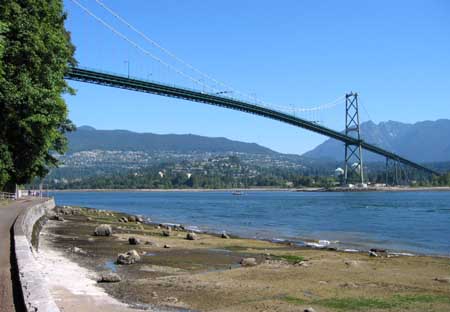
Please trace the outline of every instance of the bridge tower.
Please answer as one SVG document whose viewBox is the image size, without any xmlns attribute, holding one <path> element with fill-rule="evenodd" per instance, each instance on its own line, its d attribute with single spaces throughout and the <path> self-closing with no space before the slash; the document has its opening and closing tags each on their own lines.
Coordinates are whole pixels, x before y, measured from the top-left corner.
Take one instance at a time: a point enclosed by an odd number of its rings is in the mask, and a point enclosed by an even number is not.
<svg viewBox="0 0 450 312">
<path fill-rule="evenodd" d="M 362 150 L 361 143 L 355 144 L 345 143 L 345 160 L 344 183 L 348 184 L 351 178 L 349 173 L 355 173 L 360 179 L 361 185 L 364 181 Z M 356 139 L 360 142 L 361 141 L 360 132 L 359 105 L 358 107 L 358 94 L 351 92 L 350 94 L 346 94 L 346 119 L 345 134 L 352 137 Z"/>
</svg>

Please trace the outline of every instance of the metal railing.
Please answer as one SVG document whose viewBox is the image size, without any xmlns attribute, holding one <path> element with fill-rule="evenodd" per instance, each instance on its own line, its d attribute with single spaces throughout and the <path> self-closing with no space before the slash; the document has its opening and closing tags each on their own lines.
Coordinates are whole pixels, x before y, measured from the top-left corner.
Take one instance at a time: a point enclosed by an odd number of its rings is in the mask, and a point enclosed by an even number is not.
<svg viewBox="0 0 450 312">
<path fill-rule="evenodd" d="M 0 199 L 7 200 L 15 200 L 16 198 L 16 194 L 14 193 L 0 192 Z"/>
</svg>

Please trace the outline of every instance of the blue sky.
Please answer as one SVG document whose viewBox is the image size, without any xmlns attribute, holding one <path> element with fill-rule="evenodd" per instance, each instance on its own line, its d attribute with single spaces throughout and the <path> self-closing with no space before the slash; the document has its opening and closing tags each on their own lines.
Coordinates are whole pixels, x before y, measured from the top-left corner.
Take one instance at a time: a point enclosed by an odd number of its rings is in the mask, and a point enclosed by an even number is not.
<svg viewBox="0 0 450 312">
<path fill-rule="evenodd" d="M 209 75 L 257 98 L 280 106 L 313 107 L 328 103 L 350 91 L 358 91 L 362 105 L 361 116 L 363 120 L 412 122 L 450 117 L 450 5 L 449 1 L 309 1 L 289 0 L 277 1 L 247 0 L 208 1 L 200 0 L 102 0 L 105 4 L 161 45 Z M 78 91 L 76 96 L 66 96 L 71 118 L 77 125 L 90 125 L 100 129 L 125 129 L 141 132 L 166 133 L 190 133 L 258 143 L 281 152 L 301 154 L 327 139 L 301 129 L 263 118 L 202 104 L 80 83 L 69 82 Z M 141 53 L 90 17 L 70 0 L 65 0 L 65 6 L 69 16 L 66 25 L 77 48 L 76 57 L 80 65 L 127 75 L 129 61 L 131 75 L 191 87 L 195 86 Z M 165 56 L 110 15 L 93 0 L 76 0 L 158 57 Z M 303 116 L 323 121 L 324 125 L 336 129 L 344 128 L 344 103 L 318 114 Z M 168 63 L 175 64 L 170 58 L 165 58 Z"/>
</svg>

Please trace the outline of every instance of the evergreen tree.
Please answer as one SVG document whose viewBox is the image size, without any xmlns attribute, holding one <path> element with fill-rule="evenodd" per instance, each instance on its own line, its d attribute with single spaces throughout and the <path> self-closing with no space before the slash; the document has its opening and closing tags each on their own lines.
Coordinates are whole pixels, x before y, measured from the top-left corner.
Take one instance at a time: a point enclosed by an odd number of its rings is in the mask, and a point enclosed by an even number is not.
<svg viewBox="0 0 450 312">
<path fill-rule="evenodd" d="M 74 48 L 70 41 L 70 35 L 64 27 L 65 16 L 62 0 L 9 0 L 0 2 L 0 22 L 3 24 L 0 63 L 0 187 L 12 191 L 15 185 L 31 182 L 32 177 L 44 177 L 50 168 L 57 165 L 57 159 L 51 154 L 64 152 L 66 147 L 65 132 L 73 130 L 74 126 L 67 118 L 68 111 L 61 94 L 74 92 L 64 80 L 64 75 L 69 65 L 75 65 Z"/>
</svg>

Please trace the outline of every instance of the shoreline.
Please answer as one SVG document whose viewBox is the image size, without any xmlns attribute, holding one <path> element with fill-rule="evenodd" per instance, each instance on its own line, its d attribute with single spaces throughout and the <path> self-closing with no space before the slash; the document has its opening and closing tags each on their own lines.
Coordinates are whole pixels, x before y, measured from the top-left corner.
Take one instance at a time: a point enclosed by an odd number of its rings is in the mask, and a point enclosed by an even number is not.
<svg viewBox="0 0 450 312">
<path fill-rule="evenodd" d="M 294 246 L 286 242 L 278 243 L 232 236 L 225 239 L 216 234 L 198 233 L 196 240 L 186 240 L 187 229 L 173 225 L 170 236 L 163 235 L 168 227 L 157 224 L 146 224 L 132 221 L 124 222 L 117 221 L 125 217 L 132 219 L 128 214 L 113 211 L 70 207 L 62 214 L 64 221 L 51 220 L 44 226 L 42 238 L 47 246 L 40 251 L 45 253 L 47 247 L 57 251 L 60 256 L 93 272 L 112 270 L 121 277 L 122 281 L 115 283 L 103 283 L 89 282 L 96 287 L 101 287 L 106 294 L 130 307 L 174 309 L 180 311 L 241 311 L 246 312 L 258 310 L 298 311 L 312 306 L 319 311 L 343 311 L 335 308 L 327 302 L 354 299 L 358 305 L 362 296 L 397 305 L 400 311 L 410 307 L 406 299 L 415 303 L 409 311 L 423 311 L 424 307 L 436 306 L 435 311 L 447 311 L 450 304 L 441 294 L 450 295 L 450 283 L 446 283 L 448 260 L 440 257 L 419 255 L 410 257 L 379 252 L 377 256 L 370 256 L 365 252 L 354 253 Z M 141 256 L 141 260 L 131 265 L 115 265 L 116 254 L 135 248 Z M 100 224 L 111 224 L 114 234 L 109 237 L 92 236 L 93 229 Z M 248 267 L 238 263 L 245 258 L 254 258 L 255 264 Z M 62 300 L 65 296 L 72 300 L 81 300 L 82 297 L 61 292 Z M 142 244 L 130 245 L 128 241 L 130 237 L 138 238 Z M 61 270 L 70 270 L 66 263 L 60 259 Z M 422 293 L 433 302 L 422 303 Z M 392 292 L 403 299 L 397 302 Z M 316 298 L 329 298 L 325 302 Z"/>
<path fill-rule="evenodd" d="M 361 305 L 361 298 L 376 298 L 377 302 L 397 302 L 399 312 L 408 307 L 408 311 L 443 311 L 450 308 L 450 276 L 447 283 L 448 267 L 448 258 L 433 256 L 415 256 L 395 255 L 377 251 L 376 257 L 365 252 L 351 252 L 301 247 L 284 242 L 273 242 L 232 236 L 224 238 L 217 234 L 198 232 L 194 240 L 187 239 L 188 230 L 181 226 L 138 222 L 136 218 L 131 215 L 114 211 L 72 207 L 58 208 L 63 221 L 49 220 L 41 232 L 42 246 L 40 258 L 47 267 L 50 279 L 54 271 L 50 268 L 56 267 L 56 272 L 75 265 L 81 267 L 80 282 L 96 287 L 110 299 L 99 297 L 99 301 L 121 303 L 123 308 L 139 308 L 154 311 L 231 311 L 247 312 L 259 310 L 289 312 L 303 310 L 311 306 L 320 311 L 343 311 L 328 303 L 354 299 L 353 304 Z M 79 292 L 80 287 L 68 285 L 62 292 L 61 287 L 68 279 L 60 278 L 53 285 L 55 293 L 59 292 L 58 303 L 61 307 L 76 307 L 75 301 L 87 302 Z M 135 248 L 141 259 L 132 265 L 118 265 L 115 261 L 117 254 Z M 86 270 L 92 273 L 110 271 L 120 276 L 121 281 L 114 283 L 97 283 Z M 110 224 L 114 233 L 110 237 L 93 236 L 93 230 L 100 224 Z M 132 237 L 141 242 L 131 246 L 128 240 Z M 250 266 L 241 264 L 243 259 L 253 259 Z M 86 311 L 95 311 L 96 307 L 91 304 Z M 424 303 L 421 296 L 432 299 Z M 410 310 L 410 300 L 415 305 Z M 126 217 L 128 222 L 119 221 Z M 371 311 L 363 306 L 362 310 Z M 170 228 L 169 235 L 164 234 Z"/>
<path fill-rule="evenodd" d="M 244 188 L 222 189 L 203 189 L 199 188 L 195 189 L 187 188 L 189 189 L 48 189 L 43 192 L 103 192 L 107 193 L 109 192 L 113 193 L 118 192 L 137 192 L 135 193 L 144 192 L 201 192 L 232 192 L 236 191 L 243 192 L 325 192 L 323 193 L 332 192 L 416 192 L 450 192 L 450 187 L 420 187 L 398 186 L 394 186 L 390 187 L 379 187 L 357 188 L 338 187 L 332 188 L 313 187 L 301 188 Z"/>
<path fill-rule="evenodd" d="M 216 229 L 206 230 L 197 225 L 190 225 L 186 226 L 180 223 L 172 221 L 166 221 L 160 222 L 146 221 L 147 216 L 138 215 L 144 217 L 144 224 L 155 226 L 183 227 L 187 230 L 192 232 L 220 237 L 222 233 L 225 233 L 236 239 L 240 239 L 260 241 L 276 244 L 294 246 L 298 248 L 319 250 L 340 252 L 347 253 L 355 253 L 366 254 L 372 250 L 385 250 L 386 255 L 399 256 L 403 256 L 434 257 L 450 259 L 450 254 L 430 253 L 419 252 L 405 249 L 404 250 L 385 248 L 380 248 L 374 244 L 371 246 L 368 244 L 360 243 L 361 247 L 356 249 L 356 243 L 349 242 L 343 243 L 337 240 L 329 240 L 318 238 L 297 237 L 296 239 L 291 239 L 275 237 L 267 238 L 235 233 L 231 231 L 220 231 Z M 83 207 L 82 208 L 94 210 L 98 210 L 97 208 Z M 120 214 L 128 215 L 126 212 L 114 211 Z M 338 245 L 342 243 L 342 247 Z"/>
</svg>

